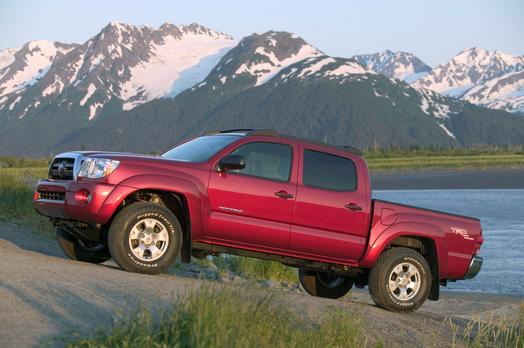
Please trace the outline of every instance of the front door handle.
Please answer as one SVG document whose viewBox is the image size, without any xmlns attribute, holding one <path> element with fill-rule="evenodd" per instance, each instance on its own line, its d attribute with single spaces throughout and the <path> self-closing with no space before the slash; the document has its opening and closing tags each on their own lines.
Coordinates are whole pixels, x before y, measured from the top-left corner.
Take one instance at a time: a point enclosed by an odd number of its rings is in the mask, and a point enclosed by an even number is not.
<svg viewBox="0 0 524 348">
<path fill-rule="evenodd" d="M 361 211 L 362 209 L 362 207 L 354 203 L 350 203 L 346 205 L 345 204 L 345 209 L 346 208 L 353 211 Z"/>
<path fill-rule="evenodd" d="M 285 199 L 291 199 L 295 197 L 291 194 L 283 190 L 273 193 L 277 196 L 277 197 Z"/>
</svg>

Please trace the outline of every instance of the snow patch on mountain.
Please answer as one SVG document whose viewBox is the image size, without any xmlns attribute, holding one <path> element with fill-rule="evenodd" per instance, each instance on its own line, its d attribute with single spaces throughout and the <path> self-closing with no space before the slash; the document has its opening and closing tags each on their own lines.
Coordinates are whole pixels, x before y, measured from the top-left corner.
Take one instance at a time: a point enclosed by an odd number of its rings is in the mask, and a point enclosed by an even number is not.
<svg viewBox="0 0 524 348">
<path fill-rule="evenodd" d="M 67 45 L 48 41 L 41 40 L 39 41 L 30 41 L 14 54 L 12 62 L 0 71 L 0 96 L 7 95 L 24 89 L 33 85 L 47 73 L 57 53 L 67 54 L 72 48 Z"/>
<path fill-rule="evenodd" d="M 235 75 L 238 75 L 248 73 L 256 77 L 256 81 L 255 86 L 261 85 L 269 80 L 284 68 L 307 58 L 314 57 L 321 55 L 322 53 L 314 47 L 308 44 L 303 44 L 297 52 L 284 59 L 278 59 L 275 53 L 263 47 L 258 47 L 255 51 L 256 54 L 263 58 L 244 63 L 235 71 Z"/>
<path fill-rule="evenodd" d="M 524 112 L 524 70 L 506 74 L 500 77 L 489 80 L 470 89 L 463 95 L 463 99 L 475 104 L 482 105 L 491 108 L 505 110 L 509 112 Z"/>
<path fill-rule="evenodd" d="M 443 129 L 446 134 L 447 135 L 452 138 L 455 139 L 456 139 L 456 137 L 444 124 L 440 123 L 437 122 L 438 125 Z"/>
<path fill-rule="evenodd" d="M 368 69 L 378 73 L 380 73 L 390 78 L 400 79 L 410 83 L 407 81 L 413 81 L 428 73 L 431 69 L 430 67 L 413 54 L 401 51 L 395 52 L 386 49 L 385 51 L 372 54 L 357 55 L 352 58 Z"/>
<path fill-rule="evenodd" d="M 229 37 L 212 37 L 204 35 L 188 33 L 179 38 L 169 36 L 165 38 L 163 43 L 151 47 L 151 56 L 148 61 L 143 61 L 129 69 L 130 76 L 128 80 L 120 84 L 120 98 L 124 100 L 124 110 L 129 110 L 146 101 L 156 98 L 166 96 L 174 97 L 179 93 L 204 79 L 230 47 L 234 45 L 234 41 Z"/>
<path fill-rule="evenodd" d="M 524 101 L 519 92 L 524 84 L 524 56 L 514 56 L 498 51 L 490 51 L 477 48 L 470 48 L 462 51 L 448 62 L 433 69 L 430 74 L 414 82 L 413 87 L 430 89 L 443 95 L 462 99 L 475 104 L 497 109 L 501 109 L 511 112 L 524 112 Z"/>
<path fill-rule="evenodd" d="M 87 92 L 83 99 L 80 102 L 80 106 L 83 106 L 90 98 L 96 90 L 96 86 L 95 85 L 91 83 L 88 87 Z"/>
<path fill-rule="evenodd" d="M 15 59 L 15 53 L 20 49 L 16 48 L 8 48 L 10 49 L 5 49 L 1 51 L 0 52 L 0 70 L 1 70 L 5 67 L 13 63 Z M 2 77 L 1 73 L 0 75 L 0 79 Z"/>
</svg>

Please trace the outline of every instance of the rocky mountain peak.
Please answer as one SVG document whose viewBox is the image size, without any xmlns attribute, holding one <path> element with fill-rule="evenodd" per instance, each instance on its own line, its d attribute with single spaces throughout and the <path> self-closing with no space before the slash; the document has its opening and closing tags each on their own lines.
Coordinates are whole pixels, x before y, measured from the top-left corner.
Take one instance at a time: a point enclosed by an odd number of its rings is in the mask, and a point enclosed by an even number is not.
<svg viewBox="0 0 524 348">
<path fill-rule="evenodd" d="M 357 55 L 353 57 L 356 60 L 366 68 L 382 74 L 390 78 L 394 78 L 403 80 L 409 83 L 418 79 L 428 73 L 432 68 L 414 55 L 410 53 L 401 51 L 394 51 L 387 49 L 384 51 L 371 54 Z"/>
</svg>

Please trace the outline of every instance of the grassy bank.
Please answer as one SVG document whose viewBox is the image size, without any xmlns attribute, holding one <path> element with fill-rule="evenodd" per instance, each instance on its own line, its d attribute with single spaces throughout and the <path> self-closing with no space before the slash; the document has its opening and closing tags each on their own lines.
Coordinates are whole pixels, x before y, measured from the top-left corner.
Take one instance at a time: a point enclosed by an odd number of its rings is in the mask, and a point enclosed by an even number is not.
<svg viewBox="0 0 524 348">
<path fill-rule="evenodd" d="M 21 168 L 0 168 L 0 221 L 15 223 L 25 225 L 37 232 L 49 236 L 54 235 L 52 227 L 47 218 L 42 217 L 35 212 L 32 205 L 35 182 L 41 177 L 46 176 L 47 168 L 35 168 L 31 169 Z"/>
<path fill-rule="evenodd" d="M 480 148 L 453 148 L 445 149 L 423 148 L 397 149 L 379 150 L 381 149 L 364 151 L 364 155 L 371 171 L 400 171 L 434 169 L 477 169 L 500 168 L 509 168 L 524 167 L 524 150 L 522 146 L 513 146 L 515 147 L 495 148 L 486 147 Z"/>
<path fill-rule="evenodd" d="M 111 330 L 101 330 L 90 336 L 80 336 L 67 343 L 67 347 L 267 347 L 384 347 L 382 343 L 376 340 L 382 337 L 387 341 L 388 321 L 384 320 L 383 330 L 374 322 L 374 332 L 367 331 L 366 316 L 361 314 L 358 305 L 354 311 L 336 307 L 336 302 L 323 308 L 318 317 L 312 318 L 291 307 L 284 307 L 280 301 L 272 295 L 250 291 L 246 292 L 244 288 L 233 287 L 217 290 L 205 289 L 191 293 L 186 297 L 177 299 L 170 307 L 155 311 L 143 308 L 130 317 L 115 324 Z M 431 347 L 445 346 L 460 347 L 524 347 L 524 306 L 520 310 L 520 318 L 517 322 L 489 321 L 476 320 L 471 322 L 444 320 L 443 324 L 449 323 L 449 334 L 445 337 L 432 336 L 431 332 L 421 335 L 419 345 Z"/>
<path fill-rule="evenodd" d="M 515 322 L 508 322 L 497 320 L 475 320 L 468 322 L 464 328 L 460 328 L 457 324 L 450 321 L 451 331 L 453 346 L 461 346 L 462 340 L 466 346 L 474 348 L 489 347 L 497 347 L 520 348 L 524 347 L 524 302 L 520 304 L 519 317 Z"/>
<path fill-rule="evenodd" d="M 175 301 L 172 307 L 154 316 L 150 310 L 140 310 L 131 318 L 115 325 L 111 331 L 102 331 L 89 338 L 80 338 L 73 342 L 69 343 L 68 347 L 362 347 L 367 345 L 361 330 L 361 317 L 357 314 L 352 314 L 338 310 L 334 307 L 326 307 L 321 323 L 314 323 L 299 317 L 294 313 L 273 302 L 270 297 L 262 297 L 247 294 L 239 289 L 235 290 L 224 289 L 220 291 L 204 290 L 190 294 L 187 299 Z"/>
</svg>

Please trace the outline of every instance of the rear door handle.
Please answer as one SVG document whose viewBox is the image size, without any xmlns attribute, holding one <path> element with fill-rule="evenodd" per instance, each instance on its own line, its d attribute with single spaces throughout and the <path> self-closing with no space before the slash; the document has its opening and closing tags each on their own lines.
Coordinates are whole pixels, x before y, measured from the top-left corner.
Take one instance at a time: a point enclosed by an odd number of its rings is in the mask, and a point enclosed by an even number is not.
<svg viewBox="0 0 524 348">
<path fill-rule="evenodd" d="M 283 190 L 273 193 L 277 196 L 277 197 L 285 199 L 291 199 L 295 197 L 291 194 Z"/>
<path fill-rule="evenodd" d="M 361 211 L 362 209 L 362 207 L 354 203 L 350 203 L 346 205 L 345 204 L 345 209 L 346 208 L 353 211 Z"/>
</svg>

